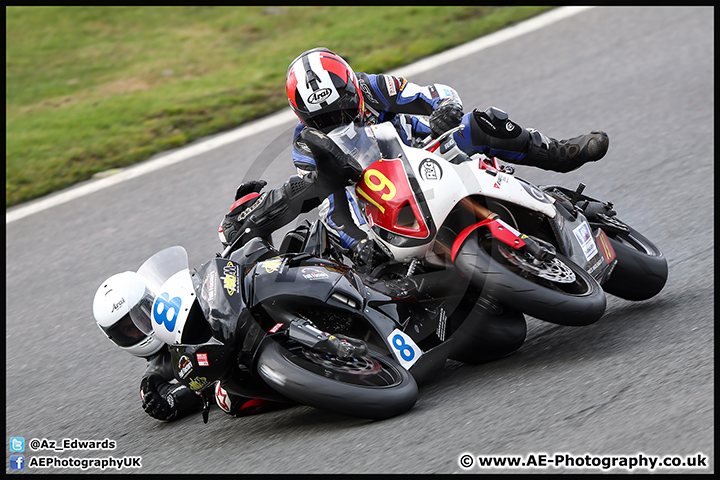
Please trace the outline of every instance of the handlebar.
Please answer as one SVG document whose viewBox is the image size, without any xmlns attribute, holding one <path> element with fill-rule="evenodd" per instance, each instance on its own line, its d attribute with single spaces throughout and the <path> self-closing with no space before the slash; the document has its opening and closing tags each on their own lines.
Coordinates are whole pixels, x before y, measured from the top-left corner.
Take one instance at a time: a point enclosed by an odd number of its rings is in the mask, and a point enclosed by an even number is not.
<svg viewBox="0 0 720 480">
<path fill-rule="evenodd" d="M 428 150 L 433 147 L 438 143 L 457 131 L 463 130 L 465 127 L 465 125 L 461 124 L 449 130 L 444 133 L 438 137 L 433 140 L 432 135 L 429 135 L 427 139 L 422 143 L 422 148 Z"/>
</svg>

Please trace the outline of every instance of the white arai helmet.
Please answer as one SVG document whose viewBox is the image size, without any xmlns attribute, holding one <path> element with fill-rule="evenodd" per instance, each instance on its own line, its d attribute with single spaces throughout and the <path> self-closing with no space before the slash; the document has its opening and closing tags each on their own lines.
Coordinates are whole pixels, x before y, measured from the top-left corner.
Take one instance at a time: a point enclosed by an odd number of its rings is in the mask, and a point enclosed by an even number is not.
<svg viewBox="0 0 720 480">
<path fill-rule="evenodd" d="M 102 283 L 96 293 L 93 303 L 93 313 L 97 324 L 107 337 L 122 349 L 133 355 L 140 357 L 147 357 L 157 352 L 164 344 L 161 340 L 157 339 L 153 331 L 148 334 L 143 333 L 136 325 L 145 325 L 150 326 L 152 306 L 155 299 L 155 294 L 144 277 L 135 272 L 127 271 L 112 276 Z"/>
</svg>

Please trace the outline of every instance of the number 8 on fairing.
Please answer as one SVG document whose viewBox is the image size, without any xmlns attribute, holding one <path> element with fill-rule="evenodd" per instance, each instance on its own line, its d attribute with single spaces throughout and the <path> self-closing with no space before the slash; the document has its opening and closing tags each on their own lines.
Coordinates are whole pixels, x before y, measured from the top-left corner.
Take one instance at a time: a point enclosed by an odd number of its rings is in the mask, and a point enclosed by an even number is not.
<svg viewBox="0 0 720 480">
<path fill-rule="evenodd" d="M 389 343 L 396 359 L 404 368 L 408 369 L 419 359 L 422 354 L 421 350 L 407 334 L 397 329 L 396 329 L 387 336 L 387 340 Z"/>
<path fill-rule="evenodd" d="M 173 332 L 175 325 L 182 303 L 181 298 L 175 297 L 169 300 L 169 294 L 166 292 L 157 297 L 153 307 L 153 317 L 158 325 L 164 325 L 169 332 Z"/>
<path fill-rule="evenodd" d="M 398 349 L 402 358 L 407 361 L 411 361 L 414 357 L 415 353 L 412 347 L 405 343 L 405 339 L 400 335 L 398 334 L 393 337 L 392 341 L 394 346 Z"/>
</svg>

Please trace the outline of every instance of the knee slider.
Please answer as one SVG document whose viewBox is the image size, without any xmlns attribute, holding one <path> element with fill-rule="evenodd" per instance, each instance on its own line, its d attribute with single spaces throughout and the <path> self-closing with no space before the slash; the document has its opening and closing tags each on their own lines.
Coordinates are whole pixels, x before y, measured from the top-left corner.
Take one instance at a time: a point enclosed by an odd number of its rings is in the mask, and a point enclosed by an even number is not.
<svg viewBox="0 0 720 480">
<path fill-rule="evenodd" d="M 500 149 L 515 152 L 524 152 L 527 148 L 528 143 L 530 136 L 528 131 L 509 119 L 508 114 L 502 110 L 494 107 L 490 107 L 484 111 L 474 110 L 472 117 L 474 121 L 471 124 L 471 134 L 473 142 L 476 146 L 486 146 L 496 149 Z"/>
<path fill-rule="evenodd" d="M 508 114 L 502 110 L 492 107 L 490 107 L 482 112 L 477 109 L 473 111 L 473 118 L 477 126 L 485 134 L 495 138 L 501 138 L 506 139 L 518 137 L 523 133 L 524 129 L 509 119 Z"/>
</svg>

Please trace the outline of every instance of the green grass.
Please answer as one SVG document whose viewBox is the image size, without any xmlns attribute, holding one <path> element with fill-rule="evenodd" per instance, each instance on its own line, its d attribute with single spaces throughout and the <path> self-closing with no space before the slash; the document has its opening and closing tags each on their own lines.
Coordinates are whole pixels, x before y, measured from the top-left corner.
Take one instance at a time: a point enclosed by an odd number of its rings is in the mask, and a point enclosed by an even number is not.
<svg viewBox="0 0 720 480">
<path fill-rule="evenodd" d="M 382 72 L 468 41 L 544 11 L 550 7 L 249 7 L 6 7 L 6 208 L 89 179 L 96 173 L 142 161 L 159 152 L 181 146 L 199 138 L 229 129 L 287 106 L 283 79 L 289 62 L 306 49 L 324 45 L 347 59 L 356 71 Z"/>
</svg>

